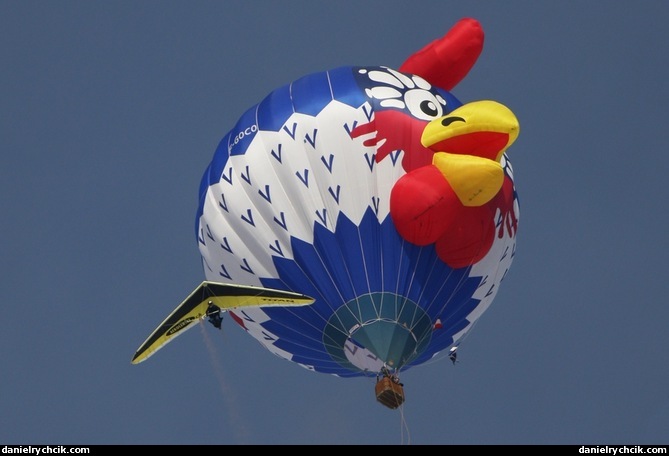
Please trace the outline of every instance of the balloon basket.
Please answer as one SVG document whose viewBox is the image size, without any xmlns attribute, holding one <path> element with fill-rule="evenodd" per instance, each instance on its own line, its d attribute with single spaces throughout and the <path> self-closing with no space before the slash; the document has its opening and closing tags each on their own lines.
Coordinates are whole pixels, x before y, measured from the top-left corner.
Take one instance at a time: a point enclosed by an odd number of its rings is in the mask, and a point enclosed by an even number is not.
<svg viewBox="0 0 669 456">
<path fill-rule="evenodd" d="M 394 409 L 398 408 L 405 400 L 403 386 L 400 384 L 394 381 L 389 377 L 384 377 L 376 383 L 375 389 L 377 401 L 389 408 Z"/>
</svg>

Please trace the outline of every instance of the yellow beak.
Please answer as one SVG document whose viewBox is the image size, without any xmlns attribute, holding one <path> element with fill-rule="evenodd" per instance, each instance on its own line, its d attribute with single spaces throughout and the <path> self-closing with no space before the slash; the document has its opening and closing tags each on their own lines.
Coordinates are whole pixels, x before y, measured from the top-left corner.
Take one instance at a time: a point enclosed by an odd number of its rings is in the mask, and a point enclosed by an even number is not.
<svg viewBox="0 0 669 456">
<path fill-rule="evenodd" d="M 491 200 L 501 188 L 504 178 L 504 172 L 500 164 L 501 157 L 510 145 L 517 139 L 519 132 L 519 123 L 513 112 L 503 105 L 493 101 L 485 100 L 466 104 L 443 117 L 430 122 L 424 130 L 421 139 L 422 144 L 435 152 L 433 163 L 442 173 L 464 206 L 480 206 Z"/>
</svg>

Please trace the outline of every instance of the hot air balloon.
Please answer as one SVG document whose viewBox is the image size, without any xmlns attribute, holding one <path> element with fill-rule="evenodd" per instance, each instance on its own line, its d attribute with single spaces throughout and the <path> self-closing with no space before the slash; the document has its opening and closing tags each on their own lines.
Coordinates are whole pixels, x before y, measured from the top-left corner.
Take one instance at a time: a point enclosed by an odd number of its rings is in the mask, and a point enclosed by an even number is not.
<svg viewBox="0 0 669 456">
<path fill-rule="evenodd" d="M 138 351 L 132 362 L 142 361 L 170 339 L 165 334 L 207 316 L 208 298 L 216 292 L 202 293 L 207 284 L 235 284 L 275 296 L 272 305 L 228 306 L 234 321 L 272 353 L 312 371 L 344 377 L 377 376 L 377 400 L 392 409 L 405 401 L 399 374 L 450 349 L 453 362 L 457 346 L 494 299 L 514 257 L 519 217 L 518 201 L 508 150 L 519 134 L 519 123 L 511 110 L 497 102 L 484 99 L 463 104 L 450 92 L 475 64 L 483 47 L 483 31 L 478 21 L 466 17 L 444 35 L 411 56 L 397 69 L 384 66 L 346 66 L 305 76 L 275 90 L 241 116 L 235 126 L 223 137 L 201 179 L 195 231 L 206 281 L 198 288 L 200 295 L 181 304 L 190 310 L 165 321 Z M 280 292 L 292 293 L 289 305 L 282 305 Z"/>
</svg>

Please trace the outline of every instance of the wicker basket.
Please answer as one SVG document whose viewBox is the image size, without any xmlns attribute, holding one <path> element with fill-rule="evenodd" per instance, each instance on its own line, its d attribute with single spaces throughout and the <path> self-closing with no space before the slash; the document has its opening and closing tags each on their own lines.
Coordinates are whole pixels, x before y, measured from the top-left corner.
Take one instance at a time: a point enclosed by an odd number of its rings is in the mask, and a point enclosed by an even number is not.
<svg viewBox="0 0 669 456">
<path fill-rule="evenodd" d="M 377 400 L 384 405 L 392 409 L 396 409 L 403 403 L 405 399 L 403 387 L 402 385 L 394 381 L 388 377 L 384 377 L 377 382 L 375 388 Z"/>
</svg>

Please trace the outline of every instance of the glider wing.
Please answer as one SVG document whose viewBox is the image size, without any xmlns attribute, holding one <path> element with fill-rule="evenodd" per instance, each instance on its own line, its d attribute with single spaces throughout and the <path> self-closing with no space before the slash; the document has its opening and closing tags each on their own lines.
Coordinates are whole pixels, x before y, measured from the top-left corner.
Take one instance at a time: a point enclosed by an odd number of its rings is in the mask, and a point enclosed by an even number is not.
<svg viewBox="0 0 669 456">
<path fill-rule="evenodd" d="M 137 364 L 147 359 L 166 344 L 192 327 L 203 318 L 207 317 L 207 310 L 210 301 L 222 311 L 234 310 L 239 308 L 277 306 L 302 306 L 312 304 L 314 299 L 303 294 L 255 286 L 250 286 L 203 281 L 154 331 L 138 349 L 132 359 L 132 364 Z"/>
</svg>

